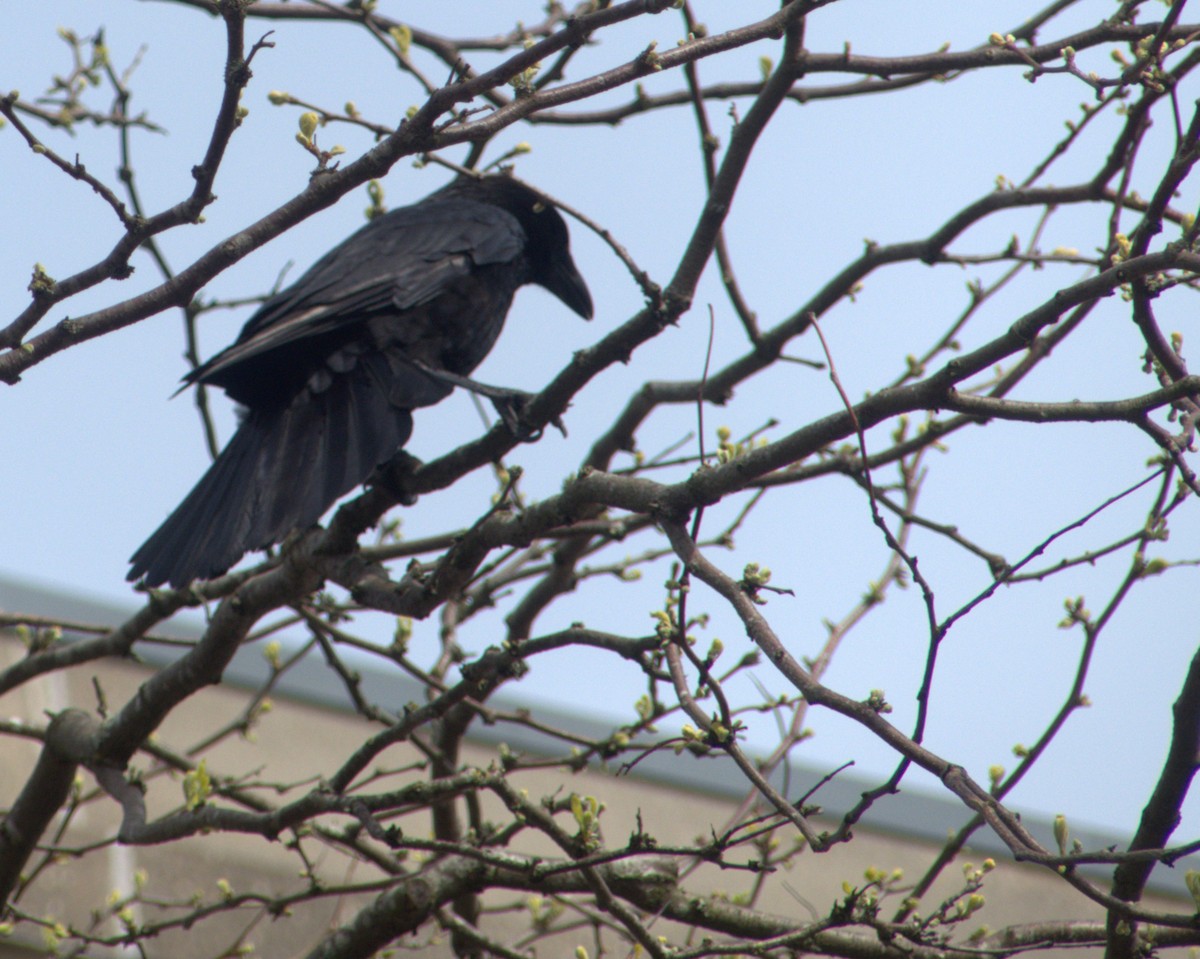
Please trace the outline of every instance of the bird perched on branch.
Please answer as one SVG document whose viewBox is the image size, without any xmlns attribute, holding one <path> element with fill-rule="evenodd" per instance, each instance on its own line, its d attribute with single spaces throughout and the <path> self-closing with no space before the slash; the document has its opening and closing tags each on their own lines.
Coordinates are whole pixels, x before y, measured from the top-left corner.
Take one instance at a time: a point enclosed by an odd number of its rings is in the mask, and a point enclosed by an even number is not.
<svg viewBox="0 0 1200 959">
<path fill-rule="evenodd" d="M 411 410 L 437 403 L 459 385 L 489 397 L 510 427 L 520 435 L 520 392 L 481 385 L 467 378 L 495 344 L 517 288 L 532 282 L 545 288 L 581 317 L 592 317 L 591 296 L 570 255 L 568 231 L 559 213 L 529 188 L 506 176 L 460 178 L 416 204 L 380 215 L 320 259 L 294 285 L 269 299 L 247 322 L 235 343 L 188 374 L 183 383 L 217 385 L 244 408 L 237 432 L 187 497 L 132 557 L 128 580 L 175 587 L 225 572 L 247 552 L 277 544 L 293 530 L 314 524 L 335 500 L 362 483 L 401 449 L 412 431 Z"/>
</svg>

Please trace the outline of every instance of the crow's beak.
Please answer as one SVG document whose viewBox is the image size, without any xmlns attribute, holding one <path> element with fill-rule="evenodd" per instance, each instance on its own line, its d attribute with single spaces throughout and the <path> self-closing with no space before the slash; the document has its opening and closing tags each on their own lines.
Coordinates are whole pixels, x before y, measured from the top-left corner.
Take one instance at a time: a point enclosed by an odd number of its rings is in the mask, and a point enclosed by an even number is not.
<svg viewBox="0 0 1200 959">
<path fill-rule="evenodd" d="M 564 252 L 563 257 L 555 257 L 551 265 L 549 276 L 541 280 L 540 284 L 552 293 L 571 309 L 587 321 L 593 317 L 593 305 L 590 293 L 585 282 L 568 253 Z"/>
</svg>

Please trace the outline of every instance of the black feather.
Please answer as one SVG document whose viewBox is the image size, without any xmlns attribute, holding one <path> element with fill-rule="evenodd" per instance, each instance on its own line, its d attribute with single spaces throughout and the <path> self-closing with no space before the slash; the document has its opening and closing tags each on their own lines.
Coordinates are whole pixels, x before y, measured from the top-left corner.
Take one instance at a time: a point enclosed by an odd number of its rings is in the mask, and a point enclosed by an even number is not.
<svg viewBox="0 0 1200 959">
<path fill-rule="evenodd" d="M 247 323 L 235 343 L 186 376 L 185 385 L 203 383 L 221 387 L 246 409 L 236 434 L 186 498 L 132 557 L 128 579 L 174 586 L 223 573 L 247 552 L 279 543 L 290 531 L 314 524 L 333 502 L 366 480 L 375 468 L 393 457 L 412 433 L 412 410 L 439 402 L 453 390 L 439 372 L 465 377 L 483 360 L 499 335 L 516 289 L 529 282 L 544 286 L 582 317 L 590 318 L 593 303 L 571 258 L 566 227 L 558 213 L 529 189 L 505 176 L 479 180 L 463 178 L 415 205 L 383 214 L 324 256 L 293 285 L 264 304 Z"/>
</svg>

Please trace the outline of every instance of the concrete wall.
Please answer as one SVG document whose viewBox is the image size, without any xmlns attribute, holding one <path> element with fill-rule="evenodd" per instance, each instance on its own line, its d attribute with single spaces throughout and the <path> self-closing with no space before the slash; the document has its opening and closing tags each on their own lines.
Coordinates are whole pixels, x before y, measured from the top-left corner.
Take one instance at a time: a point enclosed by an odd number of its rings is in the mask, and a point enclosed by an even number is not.
<svg viewBox="0 0 1200 959">
<path fill-rule="evenodd" d="M 126 847 L 110 842 L 119 820 L 116 804 L 98 793 L 89 773 L 80 778 L 84 801 L 56 842 L 60 850 L 91 850 L 84 856 L 61 855 L 44 869 L 19 909 L 88 927 L 112 890 L 131 890 L 135 870 L 146 869 L 155 899 L 185 907 L 191 902 L 219 903 L 221 878 L 237 895 L 253 891 L 273 897 L 303 892 L 302 859 L 283 844 L 254 836 L 207 835 L 158 847 Z M 665 765 L 646 764 L 654 779 L 595 768 L 570 776 L 558 770 L 521 771 L 512 780 L 532 796 L 594 795 L 604 802 L 603 831 L 618 846 L 641 823 L 663 845 L 686 845 L 720 830 L 738 803 L 725 770 L 710 761 L 664 755 Z M 860 830 L 855 840 L 820 856 L 804 852 L 791 870 L 767 878 L 757 903 L 768 911 L 802 921 L 827 912 L 847 881 L 861 886 L 866 868 L 903 869 L 906 881 L 916 881 L 936 853 L 936 840 L 962 820 L 954 803 L 909 796 L 916 818 L 910 829 Z M 377 727 L 347 712 L 280 697 L 249 738 L 231 735 L 206 754 L 211 772 L 252 782 L 305 783 L 332 770 Z M 150 957 L 216 956 L 245 934 L 259 955 L 271 958 L 301 955 L 329 929 L 351 918 L 366 897 L 333 895 L 298 907 L 289 919 L 271 922 L 256 906 L 221 914 L 190 929 L 169 929 L 148 945 Z M 1052 873 L 1001 861 L 984 886 L 987 906 L 967 924 L 970 928 L 1068 918 L 1101 918 L 1101 914 Z M 45 713 L 69 706 L 95 709 L 97 683 L 113 709 L 127 701 L 150 668 L 107 661 L 77 667 L 27 683 L 0 699 L 0 715 L 42 725 Z M 168 717 L 155 743 L 181 753 L 228 724 L 248 707 L 250 691 L 223 686 L 197 694 Z M 10 805 L 39 753 L 35 741 L 0 735 L 0 807 Z M 318 875 L 330 886 L 383 878 L 374 865 L 355 863 L 311 838 L 302 843 Z M 182 804 L 180 777 L 163 773 L 153 758 L 141 752 L 134 763 L 147 777 L 150 816 L 162 816 Z M 734 896 L 750 892 L 757 879 L 752 873 L 704 866 L 685 880 L 698 893 Z M 487 928 L 506 930 L 513 941 L 528 924 L 524 893 L 490 894 L 489 905 L 517 907 L 517 912 L 486 920 Z M 375 765 L 399 770 L 385 781 L 393 789 L 425 774 L 410 767 L 423 759 L 410 745 L 390 748 Z M 484 768 L 498 759 L 497 732 L 491 731 L 492 742 L 472 742 L 462 759 Z M 928 905 L 962 886 L 961 866 L 949 867 Z M 397 821 L 407 836 L 431 835 L 425 814 Z M 557 854 L 544 839 L 529 832 L 514 847 L 549 855 Z M 23 655 L 24 649 L 10 638 L 0 640 L 0 668 Z M 187 910 L 140 906 L 139 922 L 155 921 Z M 577 941 L 591 946 L 590 932 L 583 930 L 558 942 L 566 956 Z M 449 954 L 445 943 L 432 943 L 429 955 Z M 520 750 L 520 731 L 509 727 L 507 738 Z M 407 689 L 389 700 L 395 707 L 410 698 Z M 990 852 L 985 848 L 969 857 L 977 864 Z M 280 799 L 270 790 L 258 794 L 276 803 Z M 493 818 L 508 818 L 496 803 Z"/>
</svg>

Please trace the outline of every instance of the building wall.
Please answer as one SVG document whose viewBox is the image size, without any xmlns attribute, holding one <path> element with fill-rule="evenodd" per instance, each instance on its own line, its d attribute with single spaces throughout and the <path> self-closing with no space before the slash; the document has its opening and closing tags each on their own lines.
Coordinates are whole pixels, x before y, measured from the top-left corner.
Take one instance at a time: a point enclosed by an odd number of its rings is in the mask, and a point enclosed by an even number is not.
<svg viewBox="0 0 1200 959">
<path fill-rule="evenodd" d="M 272 897 L 303 892 L 302 860 L 283 843 L 252 836 L 211 834 L 157 847 L 124 847 L 111 842 L 119 821 L 117 805 L 99 792 L 86 771 L 79 777 L 83 801 L 56 844 L 64 851 L 102 845 L 84 856 L 59 855 L 17 905 L 25 912 L 87 927 L 112 890 L 130 891 L 136 869 L 146 869 L 155 898 L 183 905 L 220 902 L 219 879 L 237 895 L 253 891 Z M 720 779 L 710 761 L 674 756 L 670 768 L 690 768 L 687 785 L 596 768 L 565 777 L 559 769 L 514 772 L 513 781 L 534 799 L 577 792 L 604 801 L 603 832 L 617 846 L 640 825 L 663 846 L 686 845 L 718 833 L 737 806 L 737 798 L 696 784 Z M 213 774 L 275 784 L 309 784 L 315 775 L 329 775 L 375 728 L 350 713 L 283 697 L 274 699 L 273 707 L 247 737 L 232 733 L 206 755 Z M 866 868 L 903 869 L 906 882 L 916 880 L 935 856 L 938 838 L 958 823 L 949 817 L 939 827 L 938 813 L 962 812 L 947 803 L 921 800 L 927 838 L 861 828 L 854 841 L 821 855 L 801 853 L 793 869 L 766 878 L 757 905 L 800 922 L 823 914 L 843 895 L 842 882 L 861 886 Z M 220 915 L 188 929 L 169 929 L 149 944 L 149 956 L 184 958 L 217 955 L 245 933 L 258 955 L 273 959 L 304 954 L 327 930 L 351 918 L 367 897 L 333 895 L 299 907 L 287 921 L 265 920 L 256 908 Z M 43 725 L 45 711 L 96 707 L 98 687 L 112 709 L 127 701 L 150 670 L 134 664 L 106 661 L 80 666 L 27 683 L 0 699 L 0 715 Z M 1103 917 L 1053 873 L 1001 860 L 985 884 L 986 905 L 968 927 Z M 227 726 L 249 708 L 251 692 L 223 685 L 203 691 L 171 713 L 155 743 L 181 753 Z M 8 808 L 38 756 L 37 742 L 12 735 L 0 736 L 0 806 Z M 373 866 L 353 863 L 311 838 L 302 843 L 322 881 L 331 886 L 383 877 Z M 183 802 L 180 777 L 163 773 L 152 758 L 141 752 L 133 764 L 147 776 L 150 817 L 164 816 Z M 754 873 L 703 865 L 685 879 L 688 889 L 731 897 L 749 893 L 757 883 Z M 413 767 L 423 758 L 410 744 L 391 747 L 375 765 L 397 771 L 379 783 L 393 789 L 426 774 Z M 485 919 L 485 927 L 506 932 L 514 940 L 528 924 L 525 893 L 491 893 L 488 904 L 519 907 L 516 912 Z M 461 760 L 484 769 L 498 760 L 500 746 L 494 740 L 469 743 Z M 549 856 L 559 854 L 544 838 L 528 831 L 513 847 Z M 961 864 L 947 868 L 931 902 L 962 887 Z M 424 814 L 397 821 L 407 836 L 430 836 L 430 824 Z M 23 655 L 24 649 L 12 639 L 0 640 L 0 668 Z M 150 921 L 187 910 L 141 907 L 138 921 Z M 448 954 L 446 943 L 432 943 L 428 954 Z M 566 956 L 576 942 L 568 935 L 559 944 Z M 491 812 L 495 819 L 505 818 L 497 802 Z M 989 853 L 985 850 L 970 855 L 977 864 Z M 590 934 L 579 932 L 580 942 L 590 945 Z M 258 793 L 278 803 L 273 790 Z M 753 858 L 745 850 L 729 858 Z"/>
</svg>

